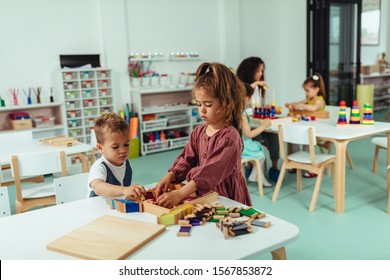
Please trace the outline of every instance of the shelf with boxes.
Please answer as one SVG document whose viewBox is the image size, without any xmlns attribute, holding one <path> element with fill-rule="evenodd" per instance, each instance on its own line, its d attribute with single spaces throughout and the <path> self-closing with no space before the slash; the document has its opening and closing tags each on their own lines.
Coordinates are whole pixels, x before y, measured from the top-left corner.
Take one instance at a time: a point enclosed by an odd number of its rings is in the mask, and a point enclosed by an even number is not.
<svg viewBox="0 0 390 280">
<path fill-rule="evenodd" d="M 390 110 L 390 73 L 385 73 L 381 74 L 377 73 L 374 73 L 370 75 L 361 75 L 361 84 L 374 84 L 373 105 L 373 110 L 375 111 L 386 110 Z"/>
<path fill-rule="evenodd" d="M 53 102 L 51 103 L 44 103 L 24 105 L 9 106 L 0 108 L 0 132 L 12 130 L 29 129 L 32 131 L 34 139 L 56 136 L 64 134 L 64 126 L 62 120 L 62 102 Z M 24 115 L 28 117 L 23 117 Z"/>
<path fill-rule="evenodd" d="M 154 62 L 162 62 L 166 59 L 163 53 L 131 53 L 128 59 L 128 70 L 130 78 L 130 82 L 132 89 L 142 88 L 143 89 L 158 89 L 162 87 L 168 89 L 181 88 L 185 88 L 192 85 L 195 77 L 195 73 L 187 72 L 182 72 L 174 74 L 160 73 L 156 72 Z M 200 60 L 199 54 L 196 52 L 173 52 L 169 54 L 168 61 L 189 61 Z"/>
<path fill-rule="evenodd" d="M 190 134 L 196 125 L 203 122 L 198 116 L 198 111 L 196 106 L 190 104 L 192 99 L 191 88 L 175 89 L 170 89 L 158 88 L 160 89 L 136 90 L 132 91 L 135 108 L 140 118 L 140 129 L 141 151 L 141 155 L 184 147 L 188 141 Z"/>
<path fill-rule="evenodd" d="M 60 89 L 63 94 L 65 106 L 64 115 L 66 134 L 77 139 L 79 142 L 90 143 L 91 132 L 91 128 L 94 124 L 95 119 L 103 113 L 115 111 L 114 104 L 115 104 L 112 83 L 112 70 L 107 68 L 89 68 L 85 69 L 66 69 L 60 71 L 59 80 Z"/>
</svg>

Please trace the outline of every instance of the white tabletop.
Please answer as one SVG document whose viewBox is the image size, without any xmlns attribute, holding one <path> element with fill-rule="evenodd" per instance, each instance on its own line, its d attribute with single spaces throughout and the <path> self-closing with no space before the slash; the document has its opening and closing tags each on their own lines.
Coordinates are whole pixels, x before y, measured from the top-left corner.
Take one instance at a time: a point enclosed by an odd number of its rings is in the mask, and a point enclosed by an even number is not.
<svg viewBox="0 0 390 280">
<path fill-rule="evenodd" d="M 0 219 L 0 259 L 4 260 L 17 259 L 77 259 L 74 257 L 45 249 L 47 244 L 69 232 L 82 226 L 103 215 L 112 215 L 147 222 L 156 223 L 156 217 L 147 213 L 121 213 L 115 210 L 111 210 L 105 199 L 96 197 L 40 209 L 6 217 Z M 271 226 L 267 228 L 253 227 L 253 233 L 230 238 L 225 240 L 223 234 L 214 223 L 208 222 L 201 226 L 193 227 L 189 237 L 177 237 L 178 225 L 168 226 L 164 232 L 131 255 L 129 259 L 149 260 L 150 259 L 171 260 L 175 259 L 188 260 L 219 259 L 235 259 L 250 258 L 260 254 L 269 253 L 288 244 L 297 239 L 299 232 L 298 227 L 290 223 L 267 214 L 263 221 L 271 221 Z M 231 200 L 219 196 L 219 202 L 226 206 L 241 205 Z"/>
<path fill-rule="evenodd" d="M 308 126 L 314 126 L 316 131 L 316 136 L 320 138 L 326 139 L 343 140 L 350 140 L 357 139 L 373 135 L 384 133 L 390 130 L 390 123 L 386 122 L 381 122 L 375 121 L 373 125 L 355 125 L 357 126 L 349 125 L 343 126 L 341 125 L 337 126 L 337 120 L 327 119 L 322 119 L 318 118 L 314 121 L 304 121 L 292 122 L 291 124 L 295 125 Z M 277 126 L 273 126 L 267 129 L 267 130 L 271 132 L 277 132 Z"/>
<path fill-rule="evenodd" d="M 66 155 L 79 154 L 88 152 L 92 150 L 92 146 L 84 143 L 78 142 L 74 142 L 72 146 L 66 147 L 68 146 L 57 146 L 43 143 L 37 140 L 32 140 L 34 141 L 23 143 L 15 142 L 1 143 L 0 154 L 0 164 L 6 164 L 11 162 L 11 156 L 18 153 L 23 153 L 45 151 L 64 151 Z"/>
</svg>

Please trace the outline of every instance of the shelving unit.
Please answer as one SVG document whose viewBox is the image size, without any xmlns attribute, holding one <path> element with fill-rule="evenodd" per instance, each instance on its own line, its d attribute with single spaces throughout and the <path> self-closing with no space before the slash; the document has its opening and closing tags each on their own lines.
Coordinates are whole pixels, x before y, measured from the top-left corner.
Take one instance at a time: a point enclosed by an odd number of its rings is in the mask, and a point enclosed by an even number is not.
<svg viewBox="0 0 390 280">
<path fill-rule="evenodd" d="M 373 73 L 375 74 L 367 75 L 361 75 L 361 83 L 364 84 L 373 84 L 374 86 L 374 102 L 373 107 L 374 111 L 389 110 L 390 110 L 390 73 L 381 74 L 377 73 Z"/>
<path fill-rule="evenodd" d="M 156 89 L 136 89 L 132 91 L 133 98 L 136 112 L 138 112 L 140 119 L 140 129 L 141 151 L 142 155 L 184 147 L 188 141 L 190 134 L 195 126 L 203 122 L 198 115 L 198 110 L 196 106 L 192 105 L 188 105 L 192 99 L 191 90 L 190 86 L 185 88 L 171 89 L 160 88 Z M 165 135 L 165 140 L 162 136 Z"/>
<path fill-rule="evenodd" d="M 114 97 L 112 85 L 112 70 L 107 68 L 90 68 L 86 69 L 68 69 L 60 71 L 60 89 L 64 97 L 65 110 L 63 110 L 63 117 L 67 136 L 76 138 L 79 142 L 90 143 L 91 129 L 97 117 L 106 112 L 114 112 Z"/>
<path fill-rule="evenodd" d="M 62 102 L 54 102 L 50 103 L 43 103 L 27 105 L 10 106 L 2 107 L 0 109 L 0 133 L 5 133 L 11 131 L 13 131 L 10 126 L 9 121 L 9 114 L 15 112 L 27 112 L 32 120 L 33 119 L 39 116 L 55 117 L 54 126 L 50 126 L 37 128 L 36 127 L 30 128 L 33 134 L 33 138 L 36 139 L 55 136 L 64 134 L 64 128 L 62 114 Z"/>
</svg>

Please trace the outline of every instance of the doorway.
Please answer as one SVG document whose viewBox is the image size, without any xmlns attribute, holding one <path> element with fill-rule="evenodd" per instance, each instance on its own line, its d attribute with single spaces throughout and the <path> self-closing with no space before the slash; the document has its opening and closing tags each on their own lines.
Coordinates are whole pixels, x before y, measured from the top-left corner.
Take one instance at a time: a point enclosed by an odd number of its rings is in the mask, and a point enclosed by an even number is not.
<svg viewBox="0 0 390 280">
<path fill-rule="evenodd" d="M 355 93 L 356 86 L 360 80 L 360 59 L 361 15 L 361 0 L 307 0 L 307 76 L 311 76 L 317 71 L 323 76 L 326 90 L 326 104 L 331 105 L 339 105 L 339 100 L 345 100 L 348 106 L 352 106 L 352 101 L 356 98 Z"/>
</svg>

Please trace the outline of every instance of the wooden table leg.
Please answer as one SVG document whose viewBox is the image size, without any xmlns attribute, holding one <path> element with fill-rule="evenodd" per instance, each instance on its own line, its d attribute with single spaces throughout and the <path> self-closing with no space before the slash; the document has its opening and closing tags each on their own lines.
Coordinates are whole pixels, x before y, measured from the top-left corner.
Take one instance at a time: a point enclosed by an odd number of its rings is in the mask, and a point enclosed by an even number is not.
<svg viewBox="0 0 390 280">
<path fill-rule="evenodd" d="M 287 260 L 286 252 L 284 247 L 280 247 L 282 248 L 279 248 L 271 252 L 272 256 L 272 259 L 275 260 Z"/>
<path fill-rule="evenodd" d="M 335 146 L 336 154 L 336 162 L 335 175 L 334 173 L 336 185 L 335 192 L 335 212 L 341 214 L 339 213 L 344 213 L 345 209 L 344 202 L 345 204 L 345 193 L 346 171 L 346 153 L 347 145 L 349 141 L 343 140 L 337 141 L 337 140 L 333 142 Z"/>
<path fill-rule="evenodd" d="M 74 154 L 68 154 L 68 156 L 75 157 L 79 157 L 81 161 L 82 167 L 82 173 L 90 172 L 89 171 L 89 166 L 88 157 L 87 153 L 76 153 Z"/>
</svg>

